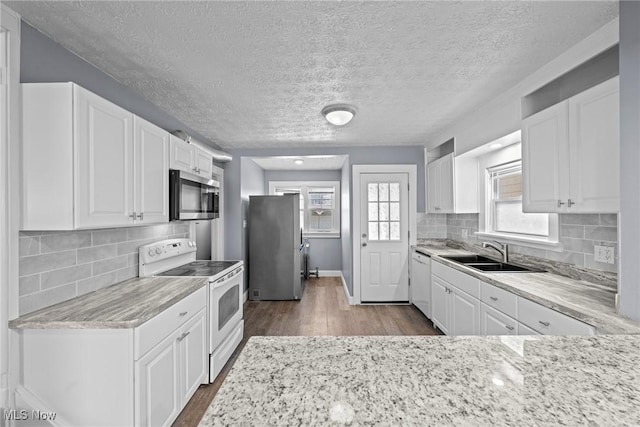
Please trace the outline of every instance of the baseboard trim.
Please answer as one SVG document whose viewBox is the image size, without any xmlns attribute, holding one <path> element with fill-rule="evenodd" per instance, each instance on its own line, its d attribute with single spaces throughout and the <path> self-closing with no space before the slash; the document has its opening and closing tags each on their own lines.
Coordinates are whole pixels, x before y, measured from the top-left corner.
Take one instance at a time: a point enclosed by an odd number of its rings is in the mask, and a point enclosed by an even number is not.
<svg viewBox="0 0 640 427">
<path fill-rule="evenodd" d="M 354 300 L 353 298 L 349 293 L 345 279 L 341 271 L 339 276 L 340 276 L 343 285 L 344 293 L 345 291 L 345 296 L 349 305 L 356 305 L 354 304 Z"/>
<path fill-rule="evenodd" d="M 342 276 L 342 272 L 338 270 L 319 270 L 318 273 L 319 273 L 319 277 L 340 277 Z"/>
</svg>

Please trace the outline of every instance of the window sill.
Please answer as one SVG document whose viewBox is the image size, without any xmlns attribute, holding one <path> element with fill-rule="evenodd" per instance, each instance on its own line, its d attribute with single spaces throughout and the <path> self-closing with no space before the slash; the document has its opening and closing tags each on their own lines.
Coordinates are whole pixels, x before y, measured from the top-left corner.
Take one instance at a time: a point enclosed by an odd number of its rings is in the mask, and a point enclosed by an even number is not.
<svg viewBox="0 0 640 427">
<path fill-rule="evenodd" d="M 339 232 L 337 233 L 303 233 L 303 238 L 315 239 L 318 238 L 340 238 L 341 236 Z"/>
<path fill-rule="evenodd" d="M 475 232 L 474 235 L 480 238 L 484 238 L 498 240 L 503 243 L 534 248 L 536 249 L 547 250 L 555 252 L 562 252 L 563 246 L 561 242 L 533 238 L 529 238 L 500 233 Z"/>
</svg>

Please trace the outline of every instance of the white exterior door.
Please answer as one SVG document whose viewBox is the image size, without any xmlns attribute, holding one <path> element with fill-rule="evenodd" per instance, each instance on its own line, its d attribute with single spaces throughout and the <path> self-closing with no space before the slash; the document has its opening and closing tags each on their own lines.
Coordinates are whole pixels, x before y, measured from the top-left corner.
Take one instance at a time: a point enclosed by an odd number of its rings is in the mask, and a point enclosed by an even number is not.
<svg viewBox="0 0 640 427">
<path fill-rule="evenodd" d="M 361 302 L 409 302 L 408 271 L 409 224 L 409 179 L 407 173 L 363 173 L 360 177 L 360 255 Z"/>
<path fill-rule="evenodd" d="M 168 203 L 169 134 L 160 128 L 135 116 L 134 120 L 135 162 L 135 188 L 136 196 L 135 211 L 138 215 L 136 221 L 147 223 L 153 223 L 168 222 Z"/>
</svg>

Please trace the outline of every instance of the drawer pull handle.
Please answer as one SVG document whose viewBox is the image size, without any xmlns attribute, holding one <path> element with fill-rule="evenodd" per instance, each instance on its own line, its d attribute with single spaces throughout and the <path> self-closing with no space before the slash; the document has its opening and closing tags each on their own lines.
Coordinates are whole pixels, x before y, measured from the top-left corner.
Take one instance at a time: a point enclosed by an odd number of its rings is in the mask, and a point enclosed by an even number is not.
<svg viewBox="0 0 640 427">
<path fill-rule="evenodd" d="M 177 338 L 177 341 L 180 342 L 184 340 L 190 333 L 191 332 L 186 332 L 181 335 L 181 336 Z"/>
<path fill-rule="evenodd" d="M 507 325 L 505 326 L 507 330 L 512 331 L 514 330 L 514 327 L 512 326 Z"/>
<path fill-rule="evenodd" d="M 550 323 L 549 322 L 539 321 L 540 324 L 546 327 L 549 327 L 550 325 Z"/>
<path fill-rule="evenodd" d="M 492 296 L 489 298 L 493 301 L 497 301 L 499 299 L 496 297 Z"/>
<path fill-rule="evenodd" d="M 179 316 L 182 317 L 183 317 L 189 313 L 186 311 L 184 312 L 179 313 Z"/>
</svg>

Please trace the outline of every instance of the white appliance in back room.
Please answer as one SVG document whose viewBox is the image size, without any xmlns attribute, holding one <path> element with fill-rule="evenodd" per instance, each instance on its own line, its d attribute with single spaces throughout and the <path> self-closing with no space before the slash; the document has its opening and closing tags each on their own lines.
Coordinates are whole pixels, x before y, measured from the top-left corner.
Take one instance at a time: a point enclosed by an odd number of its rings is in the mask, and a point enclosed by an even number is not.
<svg viewBox="0 0 640 427">
<path fill-rule="evenodd" d="M 209 382 L 213 382 L 243 338 L 243 311 L 244 265 L 243 261 L 222 261 L 196 260 L 197 247 L 196 242 L 189 239 L 170 239 L 141 246 L 139 252 L 139 277 L 158 276 L 181 277 L 188 276 L 209 278 L 207 303 L 209 324 Z"/>
</svg>

